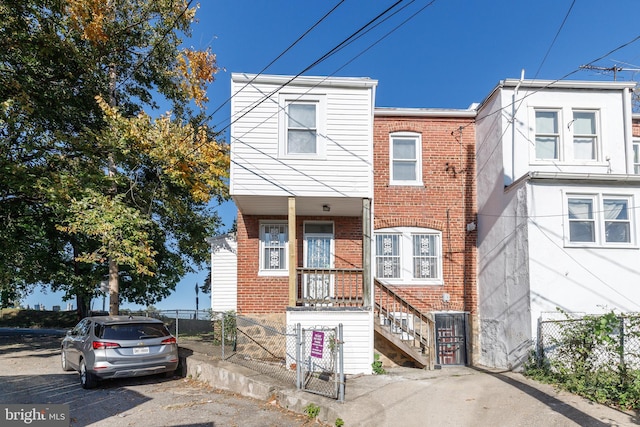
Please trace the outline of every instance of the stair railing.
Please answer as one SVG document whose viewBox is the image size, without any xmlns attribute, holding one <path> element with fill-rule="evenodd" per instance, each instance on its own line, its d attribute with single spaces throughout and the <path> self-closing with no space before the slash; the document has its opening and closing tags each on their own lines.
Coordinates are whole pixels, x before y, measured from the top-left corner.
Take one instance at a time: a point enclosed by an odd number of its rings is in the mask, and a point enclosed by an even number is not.
<svg viewBox="0 0 640 427">
<path fill-rule="evenodd" d="M 375 292 L 375 309 L 376 321 L 391 333 L 399 335 L 402 341 L 415 348 L 419 348 L 421 353 L 425 355 L 429 361 L 429 366 L 425 367 L 432 370 L 434 364 L 435 346 L 434 334 L 435 328 L 435 322 L 431 316 L 423 313 L 417 309 L 387 286 L 377 280 L 374 280 Z"/>
</svg>

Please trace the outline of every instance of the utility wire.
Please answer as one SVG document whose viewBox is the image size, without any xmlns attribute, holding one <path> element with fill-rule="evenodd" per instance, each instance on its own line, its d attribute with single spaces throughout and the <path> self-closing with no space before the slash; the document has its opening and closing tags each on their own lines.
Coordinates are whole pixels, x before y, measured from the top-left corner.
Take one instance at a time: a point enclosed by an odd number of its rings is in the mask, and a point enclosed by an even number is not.
<svg viewBox="0 0 640 427">
<path fill-rule="evenodd" d="M 575 4 L 576 0 L 573 0 L 568 11 L 567 12 L 562 23 L 557 32 L 542 61 L 535 74 L 533 79 L 535 80 L 537 77 L 549 54 L 556 41 L 566 22 L 571 12 L 573 7 Z"/>
<path fill-rule="evenodd" d="M 218 132 L 222 132 L 228 128 L 234 123 L 244 117 L 279 91 L 290 84 L 296 79 L 306 72 L 310 70 L 331 56 L 359 34 L 394 8 L 404 0 L 399 0 L 372 19 L 337 45 L 335 46 L 323 55 L 287 81 L 276 88 L 256 102 L 247 110 L 234 119 L 227 125 Z"/>
<path fill-rule="evenodd" d="M 240 89 L 240 92 L 253 83 L 257 77 L 261 75 L 296 45 L 313 30 L 336 10 L 339 6 L 343 4 L 345 0 L 341 0 L 335 6 L 317 21 L 274 59 L 271 61 L 264 67 L 248 82 Z M 202 121 L 204 122 L 208 121 L 230 101 L 233 97 L 233 95 L 228 98 L 219 106 L 206 118 Z"/>
</svg>

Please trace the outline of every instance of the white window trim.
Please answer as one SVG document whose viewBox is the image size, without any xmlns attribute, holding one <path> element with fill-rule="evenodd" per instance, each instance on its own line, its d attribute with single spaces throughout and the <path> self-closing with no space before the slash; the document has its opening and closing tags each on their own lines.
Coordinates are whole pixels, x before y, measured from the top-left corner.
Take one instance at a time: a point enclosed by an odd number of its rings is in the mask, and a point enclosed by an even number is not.
<svg viewBox="0 0 640 427">
<path fill-rule="evenodd" d="M 297 159 L 320 160 L 326 159 L 326 96 L 321 94 L 309 94 L 279 93 L 278 110 L 278 152 L 279 158 Z M 313 103 L 317 104 L 316 113 L 316 153 L 288 153 L 287 148 L 287 132 L 288 128 L 287 121 L 287 106 L 292 103 Z"/>
<path fill-rule="evenodd" d="M 559 163 L 570 165 L 607 165 L 603 153 L 603 141 L 601 121 L 602 113 L 601 109 L 595 108 L 568 106 L 559 107 L 541 106 L 531 106 L 529 118 L 530 128 L 530 136 L 529 140 L 530 146 L 530 164 L 541 165 L 555 165 Z M 591 112 L 595 113 L 596 136 L 595 159 L 575 159 L 573 152 L 574 133 L 572 124 L 574 112 Z M 536 137 L 537 133 L 536 124 L 536 112 L 556 112 L 558 115 L 558 130 L 559 136 L 558 159 L 538 159 L 536 156 Z"/>
<path fill-rule="evenodd" d="M 377 247 L 376 241 L 378 235 L 387 234 L 394 234 L 400 236 L 400 246 L 399 250 L 400 262 L 400 278 L 382 278 L 376 276 L 377 266 L 377 254 L 374 254 L 374 264 L 373 268 L 376 279 L 386 284 L 395 285 L 440 285 L 444 284 L 443 273 L 443 251 L 442 232 L 434 229 L 417 227 L 396 227 L 379 229 L 374 231 L 374 252 Z M 431 234 L 437 236 L 438 244 L 438 258 L 437 263 L 438 277 L 429 279 L 427 278 L 413 278 L 413 236 L 417 234 Z"/>
<path fill-rule="evenodd" d="M 640 139 L 636 138 L 634 138 L 632 144 L 632 174 L 640 174 Z M 636 148 L 637 146 L 637 151 L 639 155 L 638 163 L 635 163 L 635 160 Z M 635 171 L 638 170 L 637 172 Z"/>
<path fill-rule="evenodd" d="M 400 186 L 424 186 L 422 174 L 422 136 L 420 133 L 412 132 L 394 132 L 389 134 L 389 185 Z M 410 138 L 416 140 L 416 180 L 393 180 L 393 142 L 394 138 Z"/>
<path fill-rule="evenodd" d="M 575 159 L 573 150 L 574 146 L 574 138 L 576 135 L 574 130 L 574 126 L 568 126 L 566 130 L 570 133 L 571 139 L 570 149 L 568 146 L 567 148 L 571 153 L 570 159 L 574 162 L 591 164 L 595 163 L 599 163 L 602 158 L 602 135 L 600 123 L 600 110 L 596 109 L 582 108 L 571 108 L 571 124 L 573 124 L 574 118 L 574 113 L 594 113 L 595 127 L 596 132 L 594 136 L 595 142 L 594 152 L 596 158 L 592 159 Z"/>
<path fill-rule="evenodd" d="M 262 232 L 264 226 L 273 225 L 287 225 L 288 221 L 278 220 L 265 220 L 259 222 L 259 253 L 258 259 L 259 261 L 258 276 L 288 276 L 289 274 L 288 266 L 289 260 L 289 246 L 288 242 L 289 240 L 288 231 L 286 227 L 287 233 L 287 239 L 285 243 L 284 254 L 285 260 L 283 269 L 263 269 L 264 261 L 264 242 L 262 238 L 263 234 Z"/>
<path fill-rule="evenodd" d="M 636 225 L 637 219 L 635 211 L 634 196 L 627 194 L 599 193 L 578 193 L 566 192 L 564 195 L 563 213 L 565 226 L 564 239 L 565 247 L 576 248 L 638 248 L 636 237 Z M 576 198 L 592 199 L 594 203 L 593 207 L 595 228 L 594 232 L 595 236 L 595 242 L 571 242 L 570 225 L 568 207 L 568 200 Z M 629 228 L 630 242 L 606 242 L 605 225 L 606 220 L 605 216 L 603 203 L 605 199 L 613 199 L 626 200 L 629 219 Z"/>
<path fill-rule="evenodd" d="M 532 163 L 543 164 L 551 164 L 559 162 L 564 162 L 565 155 L 564 150 L 564 138 L 562 126 L 563 120 L 563 112 L 561 108 L 537 107 L 533 107 L 531 120 L 533 132 L 532 144 L 533 148 L 531 152 L 531 159 Z M 554 112 L 557 114 L 558 128 L 558 159 L 538 159 L 536 152 L 537 149 L 536 144 L 536 138 L 538 134 L 536 112 Z"/>
</svg>

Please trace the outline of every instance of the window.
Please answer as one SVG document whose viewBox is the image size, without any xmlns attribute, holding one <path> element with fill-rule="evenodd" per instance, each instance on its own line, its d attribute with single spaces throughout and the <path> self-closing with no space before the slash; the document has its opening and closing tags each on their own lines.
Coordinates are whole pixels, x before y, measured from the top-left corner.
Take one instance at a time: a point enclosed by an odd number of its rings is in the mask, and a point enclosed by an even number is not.
<svg viewBox="0 0 640 427">
<path fill-rule="evenodd" d="M 622 199 L 611 199 L 605 198 L 603 201 L 604 225 L 605 235 L 605 242 L 622 243 L 630 243 L 630 220 L 628 210 L 628 200 Z"/>
<path fill-rule="evenodd" d="M 324 95 L 306 94 L 281 94 L 279 100 L 279 112 L 278 137 L 279 145 L 278 152 L 280 157 L 288 157 L 300 159 L 323 159 L 326 155 L 326 138 L 325 119 L 326 101 Z"/>
<path fill-rule="evenodd" d="M 393 282 L 427 284 L 441 284 L 442 280 L 441 233 L 434 230 L 411 227 L 401 227 L 392 229 L 378 230 L 375 234 L 375 274 L 378 279 L 384 279 Z"/>
<path fill-rule="evenodd" d="M 558 129 L 558 111 L 536 111 L 535 116 L 536 131 L 535 140 L 535 154 L 537 160 L 559 160 L 559 151 L 560 137 Z"/>
<path fill-rule="evenodd" d="M 391 184 L 402 185 L 422 185 L 421 156 L 421 135 L 412 133 L 396 133 L 390 135 L 390 178 Z"/>
<path fill-rule="evenodd" d="M 381 234 L 376 236 L 376 277 L 381 278 L 400 278 L 400 235 L 394 234 Z"/>
<path fill-rule="evenodd" d="M 573 158 L 579 160 L 595 160 L 596 158 L 597 137 L 596 124 L 596 114 L 592 111 L 573 111 Z"/>
<path fill-rule="evenodd" d="M 273 222 L 271 223 L 262 223 L 260 226 L 260 270 L 264 272 L 288 272 L 287 260 L 288 256 L 288 247 L 287 222 Z"/>
<path fill-rule="evenodd" d="M 287 105 L 287 154 L 317 154 L 317 107 L 315 103 L 292 102 Z"/>
<path fill-rule="evenodd" d="M 631 236 L 631 219 L 629 215 L 630 198 L 625 196 L 593 195 L 568 196 L 569 242 L 578 244 L 585 243 L 590 243 L 598 245 L 607 245 L 628 244 L 632 243 Z"/>
<path fill-rule="evenodd" d="M 593 207 L 594 201 L 592 198 L 569 198 L 568 203 L 570 238 L 570 242 L 595 242 L 595 224 Z"/>
<path fill-rule="evenodd" d="M 635 140 L 633 143 L 633 164 L 634 174 L 640 174 L 640 140 Z"/>
<path fill-rule="evenodd" d="M 535 115 L 535 155 L 535 161 L 570 161 L 578 164 L 588 162 L 593 162 L 599 160 L 600 145 L 598 111 L 594 110 L 566 109 L 541 109 L 534 109 Z"/>
<path fill-rule="evenodd" d="M 432 279 L 439 276 L 438 267 L 438 259 L 437 236 L 433 234 L 413 234 L 413 278 L 419 278 Z"/>
</svg>

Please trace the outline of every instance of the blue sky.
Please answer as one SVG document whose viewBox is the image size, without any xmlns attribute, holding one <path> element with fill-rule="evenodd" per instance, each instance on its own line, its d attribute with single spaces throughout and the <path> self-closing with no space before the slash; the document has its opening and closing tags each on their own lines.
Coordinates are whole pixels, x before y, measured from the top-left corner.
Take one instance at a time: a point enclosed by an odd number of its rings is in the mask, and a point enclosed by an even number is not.
<svg viewBox="0 0 640 427">
<path fill-rule="evenodd" d="M 329 75 L 371 78 L 377 80 L 376 107 L 468 108 L 473 102 L 481 102 L 503 78 L 519 78 L 523 68 L 527 79 L 613 80 L 613 73 L 595 70 L 581 70 L 580 66 L 589 64 L 604 68 L 619 67 L 625 69 L 617 73 L 617 80 L 638 80 L 640 76 L 635 70 L 640 68 L 640 33 L 640 0 L 494 0 L 488 1 L 466 0 L 383 0 L 202 0 L 197 14 L 192 36 L 185 44 L 199 49 L 212 48 L 222 69 L 208 92 L 209 99 L 210 125 L 224 130 L 229 122 L 230 77 L 233 72 L 259 73 L 335 7 L 334 11 L 266 70 L 267 74 L 297 75 L 322 58 L 385 11 L 397 3 L 372 29 L 359 32 L 353 40 L 303 74 L 308 75 Z M 205 269 L 183 279 L 172 296 L 155 305 L 161 309 L 195 309 L 195 283 L 202 283 L 208 273 Z M 37 293 L 24 300 L 22 304 L 64 305 L 58 295 Z M 237 211 L 232 203 L 226 203 L 219 210 L 227 229 L 232 223 Z M 208 296 L 200 294 L 200 308 L 210 308 Z M 94 308 L 101 308 L 103 302 L 95 301 Z"/>
</svg>

